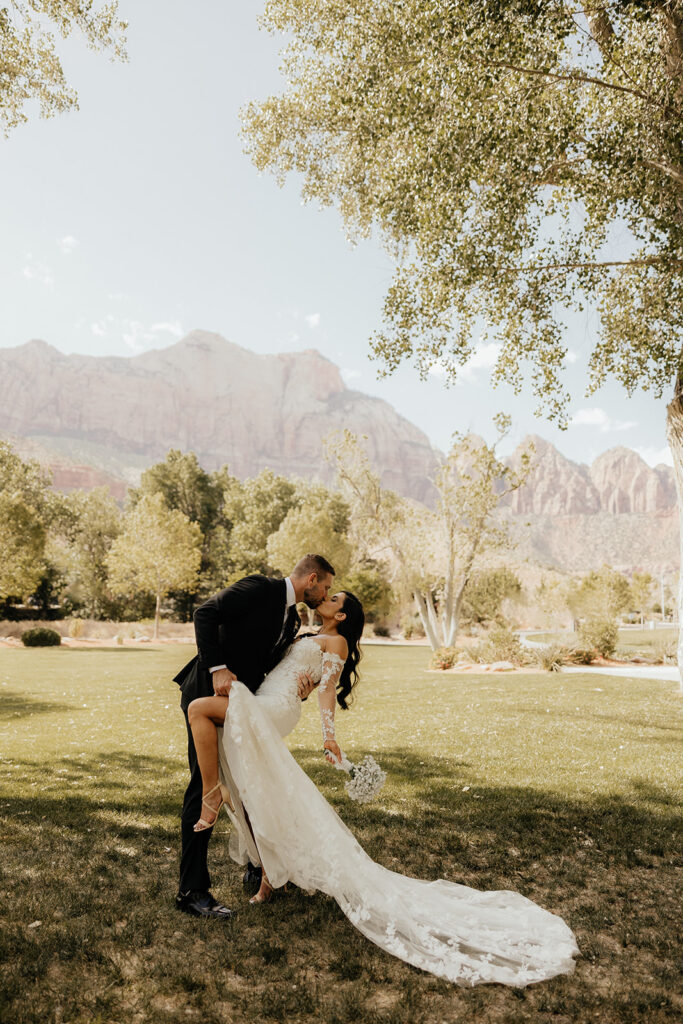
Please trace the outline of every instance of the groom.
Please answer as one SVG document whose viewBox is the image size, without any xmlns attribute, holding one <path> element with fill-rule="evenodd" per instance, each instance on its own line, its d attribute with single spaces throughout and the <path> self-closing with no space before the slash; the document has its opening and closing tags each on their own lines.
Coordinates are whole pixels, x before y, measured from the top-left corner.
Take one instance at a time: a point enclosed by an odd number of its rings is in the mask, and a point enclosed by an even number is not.
<svg viewBox="0 0 683 1024">
<path fill-rule="evenodd" d="M 255 693 L 266 675 L 282 658 L 293 642 L 301 624 L 295 607 L 301 600 L 313 609 L 326 599 L 335 574 L 333 566 L 321 555 L 309 554 L 301 558 L 287 579 L 275 579 L 255 574 L 246 577 L 210 598 L 195 610 L 194 623 L 198 655 L 174 677 L 181 689 L 181 708 L 184 712 L 188 735 L 188 758 L 191 776 L 184 798 L 181 820 L 182 842 L 179 889 L 175 902 L 178 909 L 194 916 L 228 919 L 232 911 L 218 903 L 211 894 L 207 855 L 212 829 L 196 833 L 193 828 L 201 813 L 202 782 L 187 714 L 188 705 L 197 697 L 229 694 L 233 681 L 238 680 Z M 314 686 L 310 679 L 303 676 L 299 683 L 299 697 L 305 700 Z M 249 865 L 245 874 L 245 884 L 258 883 L 258 870 Z"/>
</svg>

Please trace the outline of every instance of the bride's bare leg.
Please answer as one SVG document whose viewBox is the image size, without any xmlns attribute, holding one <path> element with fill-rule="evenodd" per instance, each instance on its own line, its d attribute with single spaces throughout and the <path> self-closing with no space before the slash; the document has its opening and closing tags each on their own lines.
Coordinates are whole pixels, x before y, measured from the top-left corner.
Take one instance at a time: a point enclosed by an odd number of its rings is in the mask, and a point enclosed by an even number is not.
<svg viewBox="0 0 683 1024">
<path fill-rule="evenodd" d="M 197 698 L 189 704 L 188 717 L 192 733 L 203 785 L 202 795 L 203 797 L 218 785 L 218 751 L 217 726 L 223 726 L 229 703 L 229 698 L 221 696 Z M 222 795 L 217 790 L 209 799 L 209 806 L 219 809 Z M 211 813 L 205 803 L 202 814 L 205 819 L 211 821 Z"/>
<path fill-rule="evenodd" d="M 192 733 L 203 783 L 202 793 L 203 797 L 219 783 L 217 727 L 223 725 L 229 705 L 229 697 L 214 696 L 194 699 L 190 704 L 188 710 L 188 717 Z M 263 870 L 260 888 L 250 902 L 259 903 L 267 901 L 274 890 Z M 209 797 L 209 806 L 218 809 L 212 818 L 211 812 L 205 803 L 202 812 L 202 817 L 213 824 L 217 816 L 221 801 L 221 793 L 218 791 Z M 244 808 L 245 819 L 255 843 L 256 841 L 246 809 Z"/>
</svg>

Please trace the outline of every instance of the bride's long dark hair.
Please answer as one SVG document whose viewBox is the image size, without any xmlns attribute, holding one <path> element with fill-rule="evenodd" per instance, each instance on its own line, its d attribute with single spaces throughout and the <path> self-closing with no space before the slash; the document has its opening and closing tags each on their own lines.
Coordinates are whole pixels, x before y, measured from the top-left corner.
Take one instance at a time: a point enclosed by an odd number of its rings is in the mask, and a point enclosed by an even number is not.
<svg viewBox="0 0 683 1024">
<path fill-rule="evenodd" d="M 348 591 L 341 591 L 345 596 L 342 610 L 345 615 L 344 619 L 337 623 L 337 632 L 346 639 L 348 646 L 348 654 L 345 664 L 338 681 L 336 694 L 337 702 L 342 709 L 347 709 L 349 705 L 348 699 L 358 680 L 357 666 L 361 658 L 361 653 L 359 645 L 365 622 L 363 606 L 358 598 L 352 593 Z"/>
</svg>

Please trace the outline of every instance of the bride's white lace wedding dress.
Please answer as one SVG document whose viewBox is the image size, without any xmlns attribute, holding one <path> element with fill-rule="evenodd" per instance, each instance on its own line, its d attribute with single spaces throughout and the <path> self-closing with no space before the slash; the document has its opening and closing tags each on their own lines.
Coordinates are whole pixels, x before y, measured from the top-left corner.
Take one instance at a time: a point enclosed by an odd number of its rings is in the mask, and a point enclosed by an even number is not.
<svg viewBox="0 0 683 1024">
<path fill-rule="evenodd" d="M 334 898 L 351 922 L 367 937 L 388 952 L 426 971 L 462 985 L 496 982 L 520 987 L 572 971 L 578 948 L 573 934 L 566 922 L 513 891 L 481 891 L 443 880 L 423 881 L 385 869 L 368 856 L 305 772 L 300 768 L 281 738 L 295 727 L 301 712 L 296 680 L 303 670 L 321 683 L 318 690 L 324 737 L 334 735 L 335 684 L 344 664 L 338 656 L 323 653 L 317 639 L 306 638 L 296 642 L 254 695 L 240 683 L 233 684 L 225 727 L 218 732 L 222 782 L 230 788 L 234 810 L 229 852 L 238 863 L 262 863 L 271 884 L 277 888 L 289 880 L 305 890 L 321 890 Z M 243 817 L 246 807 L 253 837 Z"/>
</svg>

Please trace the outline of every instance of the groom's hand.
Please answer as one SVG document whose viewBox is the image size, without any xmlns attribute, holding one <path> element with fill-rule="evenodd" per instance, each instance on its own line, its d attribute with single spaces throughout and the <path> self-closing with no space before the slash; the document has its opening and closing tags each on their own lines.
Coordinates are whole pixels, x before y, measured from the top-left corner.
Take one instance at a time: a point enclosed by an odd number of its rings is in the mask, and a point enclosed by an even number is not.
<svg viewBox="0 0 683 1024">
<path fill-rule="evenodd" d="M 298 678 L 298 696 L 301 700 L 305 700 L 310 694 L 315 686 L 314 682 L 308 673 L 302 672 Z"/>
<path fill-rule="evenodd" d="M 212 673 L 212 679 L 214 694 L 220 696 L 228 696 L 230 692 L 232 684 L 236 679 L 236 675 L 226 668 L 222 669 L 218 669 Z"/>
</svg>

